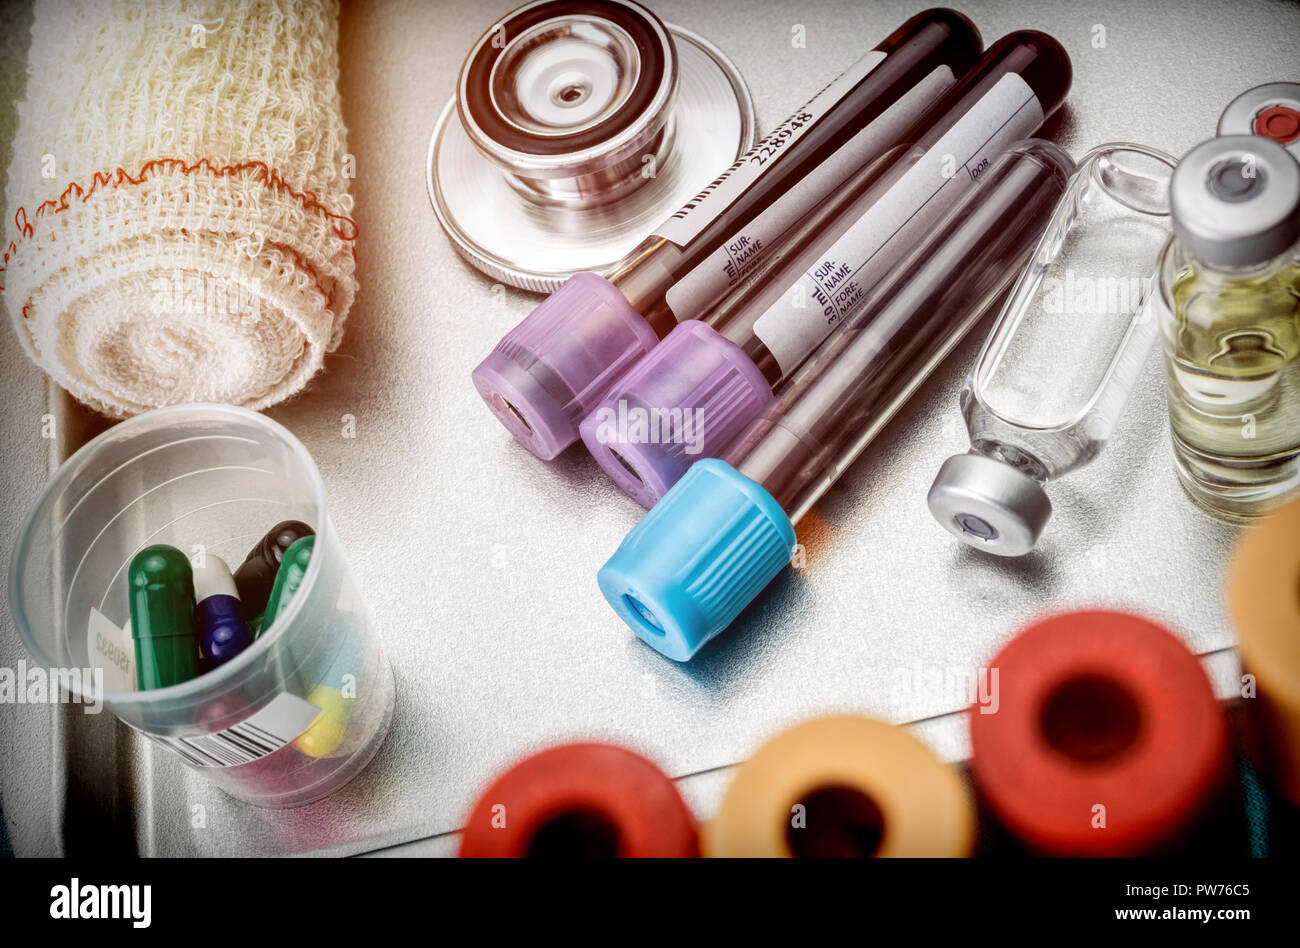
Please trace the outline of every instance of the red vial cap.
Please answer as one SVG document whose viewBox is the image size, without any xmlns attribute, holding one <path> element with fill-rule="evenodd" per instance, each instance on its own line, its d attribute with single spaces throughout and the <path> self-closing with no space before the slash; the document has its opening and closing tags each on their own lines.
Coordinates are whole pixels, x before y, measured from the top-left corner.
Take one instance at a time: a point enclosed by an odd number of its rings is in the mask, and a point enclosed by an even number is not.
<svg viewBox="0 0 1300 948">
<path fill-rule="evenodd" d="M 1285 146 L 1300 137 L 1300 111 L 1284 105 L 1275 105 L 1259 112 L 1254 121 L 1253 130 L 1255 134 L 1269 138 Z"/>
</svg>

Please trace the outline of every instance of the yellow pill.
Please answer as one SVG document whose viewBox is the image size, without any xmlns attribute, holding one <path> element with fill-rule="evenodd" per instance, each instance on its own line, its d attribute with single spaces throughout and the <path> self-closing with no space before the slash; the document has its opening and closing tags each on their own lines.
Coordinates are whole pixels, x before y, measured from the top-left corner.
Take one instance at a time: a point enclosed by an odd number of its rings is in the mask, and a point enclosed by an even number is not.
<svg viewBox="0 0 1300 948">
<path fill-rule="evenodd" d="M 322 710 L 309 728 L 295 740 L 294 744 L 302 752 L 314 758 L 323 758 L 333 753 L 342 743 L 355 699 L 345 697 L 339 689 L 317 684 L 307 699 Z"/>
</svg>

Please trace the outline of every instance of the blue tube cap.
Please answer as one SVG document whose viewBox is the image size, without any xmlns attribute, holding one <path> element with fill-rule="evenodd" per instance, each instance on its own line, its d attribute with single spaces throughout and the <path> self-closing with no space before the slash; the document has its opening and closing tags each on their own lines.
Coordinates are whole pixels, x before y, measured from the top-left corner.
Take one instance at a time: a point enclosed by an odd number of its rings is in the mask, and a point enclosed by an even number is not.
<svg viewBox="0 0 1300 948">
<path fill-rule="evenodd" d="M 722 632 L 789 562 L 796 536 L 789 517 L 763 487 L 719 459 L 706 459 L 696 462 L 638 523 L 598 574 L 599 587 L 610 605 L 641 639 L 667 657 L 677 661 L 689 661 L 708 641 Z"/>
</svg>

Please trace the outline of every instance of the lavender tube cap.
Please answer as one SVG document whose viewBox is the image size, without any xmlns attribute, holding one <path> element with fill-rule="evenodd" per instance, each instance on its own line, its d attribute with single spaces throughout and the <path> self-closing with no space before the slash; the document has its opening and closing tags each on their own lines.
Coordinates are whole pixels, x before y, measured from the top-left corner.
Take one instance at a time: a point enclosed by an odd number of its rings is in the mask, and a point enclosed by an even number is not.
<svg viewBox="0 0 1300 948">
<path fill-rule="evenodd" d="M 611 385 L 658 342 L 657 334 L 614 285 L 594 273 L 574 274 L 506 336 L 472 374 L 475 386 L 495 415 L 519 442 L 538 457 L 549 461 L 579 438 L 578 422 L 592 410 Z"/>
<path fill-rule="evenodd" d="M 701 321 L 683 321 L 654 349 L 621 378 L 580 426 L 581 437 L 593 456 L 623 491 L 647 508 L 652 506 L 681 478 L 695 461 L 721 455 L 775 400 L 770 385 L 751 359 L 738 347 Z"/>
</svg>

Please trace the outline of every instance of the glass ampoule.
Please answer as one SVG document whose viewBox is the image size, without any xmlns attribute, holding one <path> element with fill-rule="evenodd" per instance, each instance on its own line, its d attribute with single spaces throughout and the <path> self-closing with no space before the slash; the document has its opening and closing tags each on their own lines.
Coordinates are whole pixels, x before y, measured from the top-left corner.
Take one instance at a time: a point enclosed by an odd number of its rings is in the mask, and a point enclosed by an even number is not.
<svg viewBox="0 0 1300 948">
<path fill-rule="evenodd" d="M 1108 442 L 1157 335 L 1157 322 L 1149 308 L 1154 262 L 1169 232 L 1169 188 L 1175 160 L 1141 144 L 1113 143 L 1097 147 L 1082 158 L 1033 257 L 1007 301 L 961 392 L 960 405 L 971 443 L 969 452 L 946 460 L 929 493 L 929 507 L 940 524 L 969 545 L 1001 556 L 1020 556 L 1032 550 L 1053 510 L 1044 486 L 1094 459 Z"/>
</svg>

